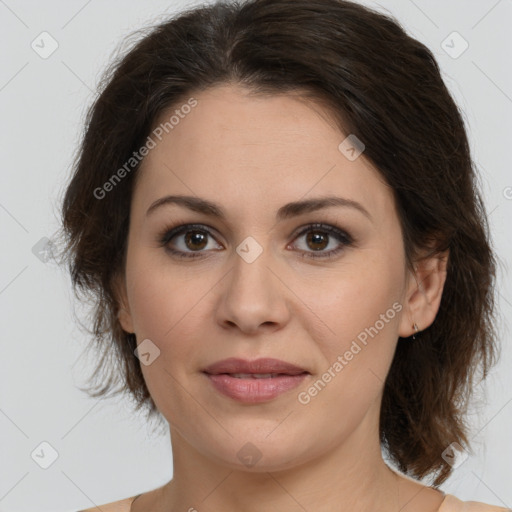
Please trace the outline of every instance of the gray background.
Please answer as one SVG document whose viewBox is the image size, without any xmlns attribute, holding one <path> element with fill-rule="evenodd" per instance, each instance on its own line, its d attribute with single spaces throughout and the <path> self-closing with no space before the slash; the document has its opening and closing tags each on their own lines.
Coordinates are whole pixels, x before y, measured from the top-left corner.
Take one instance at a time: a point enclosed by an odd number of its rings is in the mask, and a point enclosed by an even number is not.
<svg viewBox="0 0 512 512">
<path fill-rule="evenodd" d="M 94 362 L 80 356 L 88 340 L 74 320 L 73 308 L 80 317 L 82 309 L 74 302 L 67 275 L 54 263 L 37 257 L 32 248 L 51 238 L 58 228 L 58 207 L 82 127 L 86 107 L 91 103 L 99 77 L 124 36 L 193 2 L 96 0 L 28 1 L 0 0 L 0 30 L 2 63 L 0 74 L 1 157 L 0 211 L 2 246 L 0 257 L 0 304 L 2 332 L 0 383 L 0 511 L 71 511 L 131 496 L 160 486 L 173 476 L 169 437 L 152 437 L 143 420 L 132 413 L 128 400 L 93 400 L 77 389 L 91 372 Z M 485 385 L 479 387 L 471 417 L 474 453 L 462 463 L 442 489 L 466 500 L 477 500 L 512 508 L 512 371 L 510 322 L 512 291 L 507 270 L 511 260 L 510 220 L 512 212 L 512 180 L 509 151 L 511 138 L 512 78 L 510 69 L 512 0 L 415 0 L 363 2 L 394 15 L 409 32 L 432 49 L 442 69 L 445 80 L 465 114 L 473 153 L 481 174 L 496 249 L 501 261 L 498 298 L 502 319 L 499 327 L 503 343 L 502 358 Z M 49 442 L 59 457 L 45 470 L 31 456 L 32 452 L 41 453 L 41 442 Z M 55 52 L 44 59 L 30 46 L 34 40 L 39 52 L 51 50 L 51 39 L 39 35 L 46 30 L 59 45 Z M 41 464 L 52 452 L 43 445 L 44 457 L 38 457 Z M 469 46 L 461 55 L 465 39 Z"/>
</svg>

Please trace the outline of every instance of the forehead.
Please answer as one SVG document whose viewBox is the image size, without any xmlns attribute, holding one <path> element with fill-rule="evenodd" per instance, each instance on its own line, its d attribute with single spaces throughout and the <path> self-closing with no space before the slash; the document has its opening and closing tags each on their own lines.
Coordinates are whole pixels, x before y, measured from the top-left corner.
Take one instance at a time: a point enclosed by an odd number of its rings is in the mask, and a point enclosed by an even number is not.
<svg viewBox="0 0 512 512">
<path fill-rule="evenodd" d="M 142 163 L 133 201 L 148 203 L 167 193 L 180 193 L 200 196 L 225 205 L 227 211 L 231 202 L 234 212 L 240 213 L 240 200 L 248 208 L 264 205 L 276 210 L 284 203 L 302 198 L 336 193 L 367 204 L 368 209 L 378 210 L 388 208 L 392 201 L 391 192 L 378 171 L 362 156 L 354 160 L 349 160 L 339 146 L 349 134 L 342 133 L 328 110 L 320 104 L 291 94 L 256 96 L 239 86 L 223 85 L 190 96 L 198 102 L 193 108 L 180 109 L 180 104 L 162 113 L 154 126 L 160 129 L 160 140 L 153 135 L 156 144 Z"/>
</svg>

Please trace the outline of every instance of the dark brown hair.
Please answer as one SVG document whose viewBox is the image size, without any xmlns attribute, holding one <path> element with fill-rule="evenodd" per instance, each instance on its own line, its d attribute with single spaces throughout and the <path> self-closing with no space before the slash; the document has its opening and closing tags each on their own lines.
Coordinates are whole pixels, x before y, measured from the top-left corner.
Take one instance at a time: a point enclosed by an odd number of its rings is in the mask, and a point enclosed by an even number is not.
<svg viewBox="0 0 512 512">
<path fill-rule="evenodd" d="M 95 346 L 103 352 L 94 374 L 100 383 L 90 396 L 127 391 L 139 407 L 146 406 L 150 416 L 159 414 L 143 379 L 134 335 L 123 331 L 118 322 L 115 281 L 124 271 L 131 197 L 138 166 L 121 179 L 103 199 L 93 192 L 104 185 L 145 142 L 161 112 L 214 85 L 230 83 L 242 85 L 256 94 L 299 93 L 325 103 L 335 117 L 343 134 L 355 134 L 366 145 L 364 156 L 376 167 L 393 190 L 402 229 L 407 266 L 410 270 L 419 252 L 429 249 L 433 255 L 449 250 L 447 276 L 439 312 L 433 324 L 413 340 L 400 338 L 384 391 L 380 421 L 381 443 L 402 472 L 417 478 L 435 475 L 434 486 L 446 480 L 452 469 L 441 453 L 454 441 L 468 448 L 468 427 L 464 420 L 477 368 L 485 378 L 497 355 L 494 309 L 495 258 L 491 249 L 487 220 L 461 112 L 447 90 L 434 57 L 424 45 L 408 35 L 395 19 L 352 2 L 340 0 L 252 0 L 245 2 L 219 3 L 189 10 L 146 30 L 125 55 L 114 60 L 100 84 L 98 95 L 88 112 L 83 138 L 62 204 L 62 225 L 66 243 L 64 253 L 77 295 L 93 300 Z"/>
</svg>

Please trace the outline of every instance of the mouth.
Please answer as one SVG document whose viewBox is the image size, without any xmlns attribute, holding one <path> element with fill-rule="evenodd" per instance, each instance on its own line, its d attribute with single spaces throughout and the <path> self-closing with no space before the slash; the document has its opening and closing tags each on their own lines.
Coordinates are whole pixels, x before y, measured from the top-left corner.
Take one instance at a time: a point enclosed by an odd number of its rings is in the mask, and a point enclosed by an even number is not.
<svg viewBox="0 0 512 512">
<path fill-rule="evenodd" d="M 280 373 L 273 373 L 275 374 L 268 373 L 264 374 L 254 373 L 232 373 L 234 374 L 227 373 L 217 374 L 220 375 L 228 375 L 234 378 L 241 379 L 272 379 L 284 376 L 289 376 L 302 375 L 308 372 L 303 372 L 303 373 L 292 375 L 294 374 Z"/>
<path fill-rule="evenodd" d="M 217 392 L 238 402 L 249 404 L 256 404 L 270 401 L 292 390 L 301 384 L 310 374 L 306 372 L 297 375 L 277 374 L 252 374 L 248 376 L 247 374 L 205 374 L 213 387 Z"/>
<path fill-rule="evenodd" d="M 290 363 L 270 358 L 256 360 L 252 362 L 240 359 L 232 358 L 215 363 L 206 368 L 203 372 L 215 390 L 235 401 L 250 404 L 255 404 L 269 401 L 297 387 L 311 373 L 306 370 Z"/>
<path fill-rule="evenodd" d="M 211 375 L 226 374 L 232 375 L 239 378 L 246 378 L 247 375 L 252 376 L 256 375 L 256 378 L 270 378 L 285 375 L 298 375 L 304 373 L 309 373 L 306 369 L 294 364 L 274 358 L 260 358 L 253 361 L 237 358 L 229 358 L 217 362 L 203 369 L 204 372 Z"/>
</svg>

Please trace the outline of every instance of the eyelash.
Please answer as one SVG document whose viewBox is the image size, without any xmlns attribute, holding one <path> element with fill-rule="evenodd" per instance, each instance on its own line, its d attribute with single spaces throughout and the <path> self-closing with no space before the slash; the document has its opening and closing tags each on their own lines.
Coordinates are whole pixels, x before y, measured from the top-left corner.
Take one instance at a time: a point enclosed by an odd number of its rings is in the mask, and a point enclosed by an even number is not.
<svg viewBox="0 0 512 512">
<path fill-rule="evenodd" d="M 316 259 L 328 259 L 334 257 L 346 247 L 353 245 L 354 241 L 352 237 L 346 232 L 333 226 L 319 223 L 315 223 L 307 226 L 296 235 L 294 239 L 302 236 L 312 231 L 320 231 L 332 236 L 338 240 L 341 244 L 339 248 L 324 252 L 323 251 L 315 252 L 303 251 L 302 257 Z M 186 224 L 175 227 L 166 227 L 158 236 L 158 243 L 174 256 L 183 259 L 191 259 L 203 256 L 204 251 L 197 251 L 185 252 L 172 249 L 167 246 L 172 239 L 177 236 L 192 231 L 199 231 L 205 233 L 213 238 L 213 233 L 207 226 L 200 224 Z"/>
</svg>

